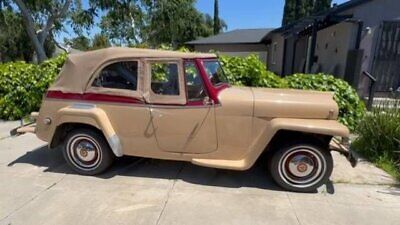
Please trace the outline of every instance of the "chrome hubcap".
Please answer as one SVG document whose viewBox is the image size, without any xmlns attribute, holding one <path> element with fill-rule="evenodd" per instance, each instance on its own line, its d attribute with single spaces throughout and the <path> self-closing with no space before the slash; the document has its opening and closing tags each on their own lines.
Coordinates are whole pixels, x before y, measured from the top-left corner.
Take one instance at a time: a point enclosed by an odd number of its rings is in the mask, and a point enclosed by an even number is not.
<svg viewBox="0 0 400 225">
<path fill-rule="evenodd" d="M 85 140 L 81 140 L 83 141 L 80 141 L 76 148 L 77 148 L 77 152 L 80 154 L 77 154 L 80 160 L 87 162 L 91 161 L 96 157 L 96 153 L 95 146 L 90 142 Z"/>
<path fill-rule="evenodd" d="M 67 145 L 68 157 L 73 164 L 80 169 L 88 171 L 97 168 L 101 160 L 102 156 L 99 144 L 94 139 L 89 136 L 83 135 L 76 135 L 70 139 Z"/>
<path fill-rule="evenodd" d="M 315 184 L 321 180 L 326 170 L 326 163 L 324 158 L 318 150 L 309 149 L 308 147 L 297 147 L 291 150 L 290 150 L 283 156 L 279 162 L 279 171 L 280 175 L 285 182 L 293 186 L 300 187 L 306 187 L 311 186 Z"/>
<path fill-rule="evenodd" d="M 289 172 L 295 176 L 300 177 L 304 177 L 310 175 L 314 169 L 314 162 L 312 158 L 307 155 L 296 155 L 290 160 L 288 166 Z"/>
</svg>

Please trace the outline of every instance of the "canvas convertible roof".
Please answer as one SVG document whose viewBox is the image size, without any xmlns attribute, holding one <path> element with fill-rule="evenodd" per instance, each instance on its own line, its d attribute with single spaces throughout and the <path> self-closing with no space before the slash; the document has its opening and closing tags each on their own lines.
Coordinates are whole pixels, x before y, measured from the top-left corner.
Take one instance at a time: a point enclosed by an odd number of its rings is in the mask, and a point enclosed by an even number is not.
<svg viewBox="0 0 400 225">
<path fill-rule="evenodd" d="M 94 72 L 105 63 L 113 60 L 133 58 L 181 58 L 185 59 L 202 58 L 213 58 L 218 57 L 214 54 L 193 53 L 159 50 L 132 48 L 112 47 L 98 50 L 79 53 L 69 55 L 56 81 L 48 90 L 55 90 L 67 93 L 84 93 L 86 87 Z"/>
</svg>

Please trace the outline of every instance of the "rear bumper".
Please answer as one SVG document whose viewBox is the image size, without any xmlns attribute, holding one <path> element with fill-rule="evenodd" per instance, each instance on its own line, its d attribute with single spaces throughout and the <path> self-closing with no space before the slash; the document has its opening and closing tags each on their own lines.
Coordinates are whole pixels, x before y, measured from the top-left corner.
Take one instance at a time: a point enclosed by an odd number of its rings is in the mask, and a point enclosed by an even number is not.
<svg viewBox="0 0 400 225">
<path fill-rule="evenodd" d="M 22 125 L 11 130 L 10 133 L 11 136 L 18 136 L 22 134 L 29 133 L 36 133 L 36 122 L 32 122 L 24 125 Z"/>
<path fill-rule="evenodd" d="M 356 166 L 358 162 L 358 157 L 356 153 L 351 148 L 350 142 L 349 142 L 347 138 L 342 138 L 342 140 L 341 141 L 335 138 L 333 138 L 331 143 L 330 146 L 330 150 L 333 151 L 339 152 L 341 154 L 345 156 L 350 163 L 352 167 L 356 167 Z"/>
<path fill-rule="evenodd" d="M 25 124 L 24 125 L 22 118 L 21 121 L 21 126 L 15 128 L 10 131 L 10 135 L 12 136 L 16 136 L 27 133 L 36 133 L 36 120 L 38 116 L 38 114 L 37 112 L 33 112 L 32 114 L 31 112 L 30 119 L 32 121 Z"/>
</svg>

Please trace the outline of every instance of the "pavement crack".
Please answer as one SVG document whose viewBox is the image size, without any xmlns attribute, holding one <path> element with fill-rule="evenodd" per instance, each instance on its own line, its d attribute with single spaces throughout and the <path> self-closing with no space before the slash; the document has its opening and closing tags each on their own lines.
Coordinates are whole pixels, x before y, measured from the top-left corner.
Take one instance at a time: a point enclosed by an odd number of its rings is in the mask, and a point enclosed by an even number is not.
<svg viewBox="0 0 400 225">
<path fill-rule="evenodd" d="M 11 136 L 2 136 L 4 137 L 0 137 L 0 141 L 3 140 L 8 139 L 13 137 Z"/>
<path fill-rule="evenodd" d="M 298 217 L 296 209 L 294 207 L 289 195 L 287 194 L 286 194 L 289 201 L 291 207 L 293 211 L 297 221 L 299 225 L 301 225 L 301 223 L 299 217 Z"/>
<path fill-rule="evenodd" d="M 185 165 L 183 162 L 182 165 L 179 169 L 175 176 L 173 183 L 168 191 L 167 196 L 164 202 L 163 206 L 159 215 L 157 219 L 156 225 L 158 225 L 159 224 L 163 214 L 164 214 L 165 209 L 168 202 L 171 194 L 174 188 L 178 178 L 182 171 Z"/>
<path fill-rule="evenodd" d="M 55 186 L 65 178 L 67 174 L 63 174 L 65 175 L 60 178 L 60 179 L 47 187 L 29 199 L 20 206 L 14 210 L 4 217 L 0 219 L 0 222 L 2 222 L 11 216 L 16 213 L 27 205 L 32 202 L 45 192 L 49 190 Z"/>
</svg>

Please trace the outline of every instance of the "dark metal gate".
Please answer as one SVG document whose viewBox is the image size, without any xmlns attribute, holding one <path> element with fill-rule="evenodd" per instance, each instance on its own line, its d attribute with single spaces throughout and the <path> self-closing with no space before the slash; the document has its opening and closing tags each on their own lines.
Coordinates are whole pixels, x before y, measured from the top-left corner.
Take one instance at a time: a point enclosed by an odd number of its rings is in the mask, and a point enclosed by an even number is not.
<svg viewBox="0 0 400 225">
<path fill-rule="evenodd" d="M 382 31 L 378 40 L 377 46 L 374 59 L 373 68 L 373 75 L 377 77 L 376 89 L 375 90 L 379 92 L 387 92 L 391 90 L 389 89 L 395 90 L 399 88 L 400 84 L 400 21 L 385 21 L 382 25 Z"/>
</svg>

